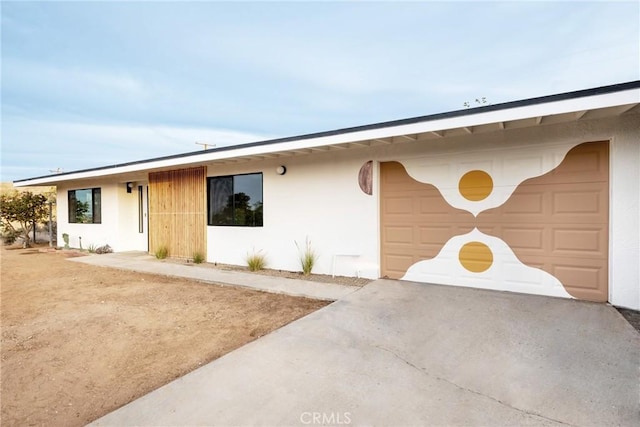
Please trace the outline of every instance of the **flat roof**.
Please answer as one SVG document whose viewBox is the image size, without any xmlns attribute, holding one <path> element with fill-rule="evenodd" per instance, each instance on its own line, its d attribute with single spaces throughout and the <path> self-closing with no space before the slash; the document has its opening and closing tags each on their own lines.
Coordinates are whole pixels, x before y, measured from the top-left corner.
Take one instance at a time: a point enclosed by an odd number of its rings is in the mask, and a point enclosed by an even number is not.
<svg viewBox="0 0 640 427">
<path fill-rule="evenodd" d="M 629 82 L 533 98 L 447 112 L 320 132 L 254 142 L 230 146 L 177 154 L 93 168 L 72 171 L 13 181 L 19 186 L 50 184 L 55 182 L 117 174 L 169 166 L 211 161 L 223 158 L 231 158 L 263 154 L 272 151 L 283 151 L 388 137 L 396 135 L 426 132 L 437 133 L 439 130 L 509 121 L 569 112 L 640 103 L 640 80 Z M 574 103 L 573 101 L 591 99 L 591 102 Z M 624 97 L 610 95 L 625 93 Z M 311 142 L 303 146 L 298 143 Z"/>
</svg>

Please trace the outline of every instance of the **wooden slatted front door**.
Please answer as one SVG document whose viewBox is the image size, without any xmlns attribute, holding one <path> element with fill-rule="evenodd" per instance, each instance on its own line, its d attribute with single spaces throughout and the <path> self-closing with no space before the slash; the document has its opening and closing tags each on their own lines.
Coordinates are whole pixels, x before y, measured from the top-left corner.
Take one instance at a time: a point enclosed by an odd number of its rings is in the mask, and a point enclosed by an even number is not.
<svg viewBox="0 0 640 427">
<path fill-rule="evenodd" d="M 160 246 L 167 246 L 170 256 L 185 258 L 192 258 L 196 252 L 206 255 L 206 168 L 202 167 L 149 173 L 149 252 L 154 253 Z"/>
</svg>

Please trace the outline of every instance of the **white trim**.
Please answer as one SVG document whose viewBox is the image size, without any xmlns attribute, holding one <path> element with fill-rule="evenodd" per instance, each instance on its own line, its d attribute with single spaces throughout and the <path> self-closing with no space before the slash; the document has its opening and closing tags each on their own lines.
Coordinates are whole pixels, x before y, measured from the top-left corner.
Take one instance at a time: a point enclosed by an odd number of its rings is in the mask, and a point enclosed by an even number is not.
<svg viewBox="0 0 640 427">
<path fill-rule="evenodd" d="M 613 296 L 613 266 L 612 262 L 613 244 L 613 228 L 614 216 L 612 199 L 613 197 L 613 162 L 614 142 L 615 136 L 608 137 L 609 144 L 608 149 L 609 156 L 608 161 L 609 165 L 608 176 L 608 234 L 607 238 L 608 242 L 607 265 L 608 266 L 607 275 L 607 301 L 611 303 Z"/>
</svg>

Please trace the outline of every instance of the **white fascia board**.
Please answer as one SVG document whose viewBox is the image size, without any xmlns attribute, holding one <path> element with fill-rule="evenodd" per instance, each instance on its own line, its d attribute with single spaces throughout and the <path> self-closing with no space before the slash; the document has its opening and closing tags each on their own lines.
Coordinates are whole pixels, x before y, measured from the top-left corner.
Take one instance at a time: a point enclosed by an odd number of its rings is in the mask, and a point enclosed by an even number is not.
<svg viewBox="0 0 640 427">
<path fill-rule="evenodd" d="M 165 159 L 153 160 L 110 168 L 73 173 L 63 176 L 42 177 L 15 183 L 15 186 L 32 186 L 67 181 L 92 178 L 171 167 L 187 167 L 219 160 L 293 150 L 298 150 L 352 142 L 386 138 L 402 135 L 431 132 L 539 117 L 632 104 L 640 102 L 640 89 L 631 89 L 623 91 L 583 97 L 478 113 L 471 110 L 469 115 L 430 120 L 402 125 L 393 125 L 358 131 L 353 131 L 305 139 L 296 139 L 286 142 L 231 148 L 225 150 Z"/>
<path fill-rule="evenodd" d="M 339 134 L 328 136 L 263 146 L 249 147 L 249 151 L 245 153 L 240 153 L 241 149 L 219 153 L 225 155 L 223 158 L 286 151 L 292 149 L 301 149 L 352 142 L 386 138 L 391 137 L 482 125 L 545 116 L 631 104 L 640 102 L 640 89 L 635 89 L 622 92 L 600 95 L 508 109 L 414 123 Z"/>
</svg>

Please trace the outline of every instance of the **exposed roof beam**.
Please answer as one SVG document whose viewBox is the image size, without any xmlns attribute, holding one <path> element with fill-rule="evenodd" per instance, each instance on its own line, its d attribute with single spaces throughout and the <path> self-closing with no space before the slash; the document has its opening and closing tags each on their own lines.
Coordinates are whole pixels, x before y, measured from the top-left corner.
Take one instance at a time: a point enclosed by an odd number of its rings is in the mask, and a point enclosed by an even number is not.
<svg viewBox="0 0 640 427">
<path fill-rule="evenodd" d="M 438 137 L 444 137 L 445 133 L 445 131 L 430 131 L 429 133 L 434 135 Z"/>
<path fill-rule="evenodd" d="M 576 120 L 578 120 L 582 118 L 588 111 L 589 110 L 585 110 L 577 112 L 576 111 L 575 116 Z"/>
<path fill-rule="evenodd" d="M 354 142 L 350 143 L 351 146 L 366 147 L 370 146 L 369 145 L 368 143 L 364 142 Z"/>
<path fill-rule="evenodd" d="M 416 136 L 403 135 L 399 135 L 400 138 L 403 138 L 412 142 L 414 142 L 418 139 L 417 138 Z"/>
<path fill-rule="evenodd" d="M 341 150 L 342 149 L 346 149 L 346 147 L 341 145 L 330 145 L 329 147 L 332 149 L 337 149 Z"/>
<path fill-rule="evenodd" d="M 322 152 L 326 151 L 330 151 L 330 147 L 322 146 L 318 147 L 311 147 L 310 150 L 314 151 L 318 151 Z"/>
<path fill-rule="evenodd" d="M 220 163 L 225 164 L 235 164 L 247 162 L 251 159 L 245 158 L 244 157 L 242 158 L 230 159 L 226 159 L 222 162 Z"/>
<path fill-rule="evenodd" d="M 536 125 L 540 125 L 541 124 L 543 120 L 543 116 L 539 116 L 535 118 L 535 121 Z"/>
<path fill-rule="evenodd" d="M 246 157 L 246 159 L 253 160 L 263 160 L 273 158 L 274 156 L 266 154 L 258 154 L 260 155 L 255 155 Z"/>
<path fill-rule="evenodd" d="M 618 115 L 624 114 L 626 112 L 636 107 L 639 104 L 627 104 L 629 105 L 625 105 L 618 107 L 617 112 Z"/>
<path fill-rule="evenodd" d="M 386 145 L 391 144 L 392 141 L 390 140 L 388 140 L 376 138 L 372 140 Z"/>
<path fill-rule="evenodd" d="M 291 150 L 290 152 L 294 154 L 308 154 L 313 151 L 309 149 L 299 149 L 297 150 Z"/>
<path fill-rule="evenodd" d="M 473 127 L 463 127 L 463 130 L 469 134 L 472 134 L 473 132 Z"/>
<path fill-rule="evenodd" d="M 498 122 L 498 127 L 500 130 L 504 130 L 505 128 L 505 123 L 501 121 L 502 122 Z"/>
</svg>

